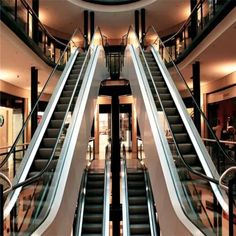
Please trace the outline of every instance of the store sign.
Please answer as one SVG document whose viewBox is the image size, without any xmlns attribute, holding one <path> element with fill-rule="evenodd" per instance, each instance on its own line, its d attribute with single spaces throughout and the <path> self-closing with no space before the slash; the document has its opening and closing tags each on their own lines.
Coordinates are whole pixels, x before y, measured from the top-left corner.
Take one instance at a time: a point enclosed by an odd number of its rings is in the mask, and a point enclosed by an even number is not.
<svg viewBox="0 0 236 236">
<path fill-rule="evenodd" d="M 4 124 L 4 116 L 2 115 L 0 115 L 0 126 L 1 128 Z"/>
</svg>

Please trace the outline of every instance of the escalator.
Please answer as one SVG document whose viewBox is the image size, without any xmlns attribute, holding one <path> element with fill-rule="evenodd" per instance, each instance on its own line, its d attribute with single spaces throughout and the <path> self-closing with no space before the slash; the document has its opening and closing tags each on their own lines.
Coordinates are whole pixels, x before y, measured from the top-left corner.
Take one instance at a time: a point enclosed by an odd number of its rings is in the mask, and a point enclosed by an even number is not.
<svg viewBox="0 0 236 236">
<path fill-rule="evenodd" d="M 130 233 L 130 235 L 151 235 L 149 220 L 148 209 L 146 193 L 146 186 L 145 181 L 144 174 L 142 170 L 129 170 L 127 173 L 128 196 L 129 208 Z"/>
<path fill-rule="evenodd" d="M 160 226 L 164 234 L 171 235 L 174 233 L 188 235 L 216 235 L 220 234 L 227 235 L 227 229 L 222 227 L 222 210 L 228 212 L 227 196 L 223 190 L 219 187 L 219 175 L 205 147 L 197 130 L 188 114 L 180 95 L 163 61 L 155 52 L 157 47 L 151 46 L 144 52 L 138 40 L 134 40 L 131 35 L 129 40 L 133 43 L 126 48 L 126 63 L 125 74 L 126 78 L 130 79 L 131 89 L 136 103 L 137 115 L 140 126 L 141 135 L 143 139 L 147 165 L 152 181 L 162 187 L 162 195 L 158 194 L 158 190 L 154 188 L 154 196 L 160 218 Z M 167 221 L 173 222 L 171 224 L 178 225 L 179 231 L 175 231 L 168 227 Z M 162 205 L 159 201 L 165 203 L 168 210 L 164 211 Z"/>
<path fill-rule="evenodd" d="M 104 173 L 94 172 L 92 171 L 88 173 L 87 177 L 86 192 L 84 210 L 83 220 L 82 227 L 82 235 L 93 235 L 95 234 L 102 235 L 103 217 L 104 187 Z"/>
<path fill-rule="evenodd" d="M 37 182 L 29 181 L 28 184 L 22 187 L 20 195 L 10 215 L 11 223 L 6 229 L 9 233 L 16 234 L 22 232 L 29 234 L 33 229 L 35 224 L 37 224 L 37 219 L 40 214 L 42 209 L 47 205 L 46 200 L 48 194 L 50 190 L 53 177 L 60 156 L 63 143 L 67 130 L 67 126 L 65 122 L 69 113 L 72 115 L 80 89 L 83 80 L 83 76 L 79 76 L 85 59 L 86 54 L 82 53 L 78 53 L 74 61 L 63 88 L 54 109 L 37 151 L 36 152 L 28 172 L 26 178 L 30 180 L 39 175 Z M 42 171 L 46 171 L 40 176 L 39 176 Z"/>
</svg>

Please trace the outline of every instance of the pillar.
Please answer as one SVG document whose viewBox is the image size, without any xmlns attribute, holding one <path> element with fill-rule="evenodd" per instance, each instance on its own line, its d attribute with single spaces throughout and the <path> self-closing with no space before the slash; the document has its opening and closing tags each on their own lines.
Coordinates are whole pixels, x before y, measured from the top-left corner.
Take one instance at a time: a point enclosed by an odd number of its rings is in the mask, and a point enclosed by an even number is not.
<svg viewBox="0 0 236 236">
<path fill-rule="evenodd" d="M 200 101 L 200 63 L 201 62 L 197 61 L 192 65 L 193 75 L 193 90 L 194 98 L 196 102 L 200 109 L 201 106 Z M 197 129 L 201 136 L 201 116 L 199 111 L 196 105 L 194 103 L 194 122 Z"/>
<path fill-rule="evenodd" d="M 135 10 L 135 31 L 138 38 L 139 40 L 139 11 L 137 10 Z"/>
<path fill-rule="evenodd" d="M 38 98 L 38 69 L 34 68 L 36 67 L 31 67 L 31 110 L 32 110 L 36 103 Z M 37 127 L 37 117 L 38 107 L 36 107 L 36 108 L 32 114 L 31 121 L 31 137 L 33 137 L 33 135 Z"/>
<path fill-rule="evenodd" d="M 85 42 L 84 45 L 86 49 L 88 45 L 88 12 L 86 9 L 84 12 L 84 32 Z"/>
<path fill-rule="evenodd" d="M 120 223 L 121 217 L 120 196 L 120 138 L 119 134 L 120 132 L 119 128 L 120 124 L 119 119 L 119 99 L 118 95 L 113 95 L 112 98 L 112 105 L 111 109 L 112 117 L 112 133 L 111 154 L 111 161 L 112 183 L 112 211 L 113 231 L 113 235 L 120 235 Z"/>
<path fill-rule="evenodd" d="M 144 45 L 144 40 L 146 29 L 146 12 L 144 8 L 142 8 L 141 11 L 141 31 L 142 37 L 141 35 L 142 42 L 143 47 Z"/>
<path fill-rule="evenodd" d="M 94 34 L 94 27 L 95 23 L 94 12 L 92 12 L 94 11 L 90 12 L 90 40 L 91 42 Z"/>
<path fill-rule="evenodd" d="M 197 11 L 195 10 L 191 17 L 191 32 L 190 30 L 191 34 L 190 32 L 191 35 L 190 35 L 193 40 L 197 34 L 197 26 L 198 28 L 197 24 L 198 18 Z M 190 8 L 191 12 L 192 12 L 194 8 L 197 4 L 197 0 L 190 0 Z"/>
<path fill-rule="evenodd" d="M 39 42 L 39 34 L 38 23 L 38 19 L 35 17 L 33 17 L 32 22 L 32 36 L 33 40 L 37 45 Z M 39 16 L 39 0 L 32 0 L 32 8 L 36 15 Z"/>
</svg>

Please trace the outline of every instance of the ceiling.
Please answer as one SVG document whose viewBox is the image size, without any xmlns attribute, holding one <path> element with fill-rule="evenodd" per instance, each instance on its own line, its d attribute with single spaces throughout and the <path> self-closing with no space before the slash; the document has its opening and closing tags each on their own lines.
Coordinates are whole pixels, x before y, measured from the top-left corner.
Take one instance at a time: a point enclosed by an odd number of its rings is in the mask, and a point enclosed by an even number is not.
<svg viewBox="0 0 236 236">
<path fill-rule="evenodd" d="M 1 22 L 0 47 L 1 52 L 0 57 L 0 79 L 16 85 L 22 88 L 30 89 L 30 66 L 36 66 L 39 70 L 40 87 L 44 84 L 50 73 L 51 69 L 36 55 L 10 30 Z M 236 49 L 235 45 L 236 39 L 235 23 L 229 27 L 221 34 L 217 35 L 217 37 L 200 52 L 196 53 L 194 49 L 195 55 L 181 67 L 181 70 L 190 83 L 192 75 L 191 65 L 195 60 L 199 60 L 201 64 L 201 76 L 204 83 L 221 78 L 236 70 Z M 45 25 L 69 37 L 77 25 L 83 28 L 83 14 L 84 8 L 78 6 L 66 0 L 51 0 L 49 1 L 40 1 L 40 18 Z M 145 7 L 147 16 L 146 21 L 146 25 L 154 25 L 159 32 L 169 32 L 173 26 L 181 24 L 187 17 L 189 13 L 189 0 L 158 0 Z M 107 12 L 95 11 L 95 23 L 100 26 L 104 34 L 111 38 L 119 38 L 126 33 L 129 25 L 134 23 L 134 10 L 122 12 Z M 234 12 L 234 23 L 236 21 L 236 12 Z"/>
</svg>

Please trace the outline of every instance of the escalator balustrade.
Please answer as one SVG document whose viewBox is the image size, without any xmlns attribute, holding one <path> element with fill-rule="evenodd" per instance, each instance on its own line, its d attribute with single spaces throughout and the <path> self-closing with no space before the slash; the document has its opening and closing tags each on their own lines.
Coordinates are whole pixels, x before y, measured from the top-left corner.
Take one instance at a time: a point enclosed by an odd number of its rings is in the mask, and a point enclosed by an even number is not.
<svg viewBox="0 0 236 236">
<path fill-rule="evenodd" d="M 43 170 L 47 164 L 53 152 L 53 150 L 57 142 L 58 138 L 60 138 L 60 145 L 57 145 L 51 164 L 47 170 L 38 181 L 22 188 L 20 195 L 10 215 L 11 221 L 10 225 L 5 227 L 5 232 L 9 231 L 9 234 L 19 234 L 23 233 L 26 235 L 30 235 L 30 233 L 37 224 L 38 217 L 43 207 L 47 204 L 45 201 L 51 186 L 50 186 L 59 157 L 63 141 L 63 135 L 59 136 L 60 129 L 62 128 L 63 123 L 70 101 L 74 89 L 83 64 L 85 58 L 85 54 L 81 53 L 77 57 L 71 70 L 54 111 L 53 113 L 38 150 L 35 155 L 34 160 L 31 166 L 26 179 L 35 176 Z M 69 111 L 72 113 L 81 87 L 83 75 L 81 78 L 76 89 Z M 65 137 L 66 127 L 64 125 L 63 131 Z"/>
</svg>

